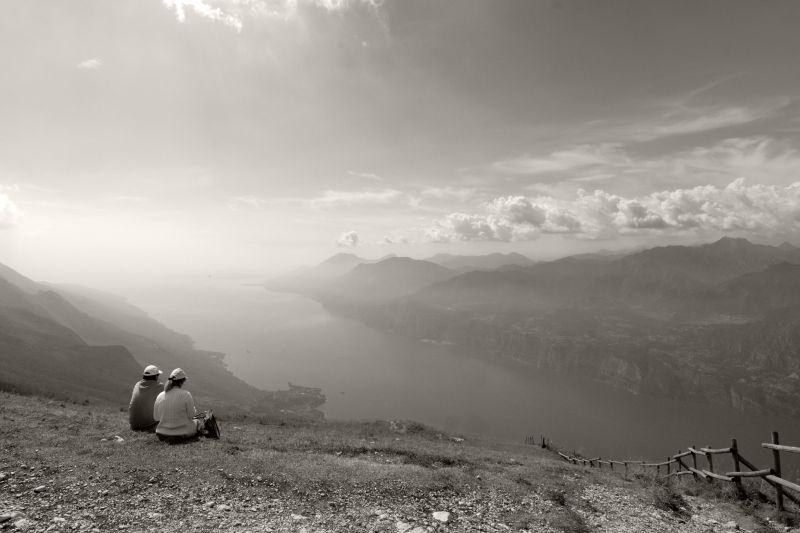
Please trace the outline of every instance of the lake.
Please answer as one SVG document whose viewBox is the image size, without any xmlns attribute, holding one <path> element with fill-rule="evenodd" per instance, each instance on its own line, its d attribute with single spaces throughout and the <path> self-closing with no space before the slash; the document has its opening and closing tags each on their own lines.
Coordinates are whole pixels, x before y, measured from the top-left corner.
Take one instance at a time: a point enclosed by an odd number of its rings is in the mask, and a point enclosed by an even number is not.
<svg viewBox="0 0 800 533">
<path fill-rule="evenodd" d="M 727 408 L 631 394 L 605 386 L 538 373 L 527 367 L 463 356 L 456 347 L 421 342 L 370 329 L 357 321 L 331 315 L 316 302 L 295 295 L 269 292 L 259 286 L 207 279 L 198 285 L 133 291 L 131 301 L 173 329 L 191 335 L 198 348 L 222 352 L 231 371 L 249 384 L 266 389 L 286 388 L 287 382 L 322 388 L 328 399 L 323 410 L 329 419 L 412 419 L 437 427 L 451 434 L 478 435 L 499 440 L 522 441 L 526 435 L 545 435 L 560 446 L 592 456 L 620 459 L 633 458 L 660 459 L 690 445 L 727 447 L 735 436 L 745 457 L 761 466 L 770 466 L 771 457 L 758 443 L 768 441 L 773 428 L 781 432 L 782 442 L 800 445 L 797 420 L 743 413 Z"/>
</svg>

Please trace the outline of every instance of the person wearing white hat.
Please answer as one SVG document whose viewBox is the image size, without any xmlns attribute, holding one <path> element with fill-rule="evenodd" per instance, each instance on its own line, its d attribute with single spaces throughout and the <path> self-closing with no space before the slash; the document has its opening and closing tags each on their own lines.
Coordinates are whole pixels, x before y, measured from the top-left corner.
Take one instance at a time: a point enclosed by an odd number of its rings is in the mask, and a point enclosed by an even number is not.
<svg viewBox="0 0 800 533">
<path fill-rule="evenodd" d="M 131 430 L 140 431 L 155 431 L 158 420 L 153 418 L 153 407 L 157 396 L 162 389 L 162 384 L 157 380 L 162 373 L 156 365 L 149 365 L 144 369 L 142 379 L 134 385 L 133 391 L 129 405 L 129 422 Z"/>
<path fill-rule="evenodd" d="M 185 372 L 180 368 L 176 368 L 171 373 L 165 386 L 164 391 L 159 394 L 155 401 L 153 415 L 159 422 L 155 430 L 160 439 L 169 441 L 198 435 L 203 425 L 203 420 L 194 418 L 197 414 L 193 398 L 190 392 L 182 388 L 187 378 Z"/>
</svg>

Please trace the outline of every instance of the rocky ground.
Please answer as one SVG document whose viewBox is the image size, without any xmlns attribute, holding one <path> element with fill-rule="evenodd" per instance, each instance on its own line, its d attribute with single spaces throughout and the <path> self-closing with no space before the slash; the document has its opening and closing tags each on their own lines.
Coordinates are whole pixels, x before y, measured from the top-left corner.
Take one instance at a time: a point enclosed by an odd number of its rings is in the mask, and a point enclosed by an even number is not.
<svg viewBox="0 0 800 533">
<path fill-rule="evenodd" d="M 768 517 L 769 507 L 747 506 L 707 494 L 681 496 L 671 488 L 639 477 L 628 478 L 562 463 L 553 453 L 533 446 L 480 442 L 448 436 L 412 423 L 315 423 L 307 425 L 266 425 L 253 420 L 221 421 L 223 436 L 219 441 L 201 440 L 186 445 L 165 445 L 150 435 L 127 431 L 125 413 L 105 407 L 68 404 L 0 393 L 0 531 L 118 531 L 203 532 L 207 531 L 384 532 L 398 533 L 535 531 L 540 532 L 670 532 L 785 531 L 789 528 Z"/>
</svg>

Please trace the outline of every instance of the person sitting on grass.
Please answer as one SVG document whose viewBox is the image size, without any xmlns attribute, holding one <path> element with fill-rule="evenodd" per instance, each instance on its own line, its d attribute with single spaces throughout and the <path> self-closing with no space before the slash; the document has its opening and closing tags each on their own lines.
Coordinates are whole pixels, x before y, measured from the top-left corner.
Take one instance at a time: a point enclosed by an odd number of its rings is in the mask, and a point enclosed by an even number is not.
<svg viewBox="0 0 800 533">
<path fill-rule="evenodd" d="M 180 442 L 201 435 L 206 435 L 218 439 L 219 433 L 212 412 L 197 414 L 193 398 L 190 392 L 182 388 L 187 379 L 185 372 L 180 368 L 176 368 L 171 373 L 164 389 L 157 397 L 154 406 L 154 416 L 159 422 L 155 431 L 160 440 L 170 442 Z M 215 434 L 211 434 L 204 428 L 213 426 Z"/>
<path fill-rule="evenodd" d="M 153 413 L 155 400 L 164 385 L 157 380 L 162 373 L 156 365 L 149 365 L 144 369 L 142 379 L 134 385 L 133 391 L 129 405 L 129 420 L 130 428 L 135 431 L 143 431 L 154 432 L 159 420 L 154 419 Z"/>
</svg>

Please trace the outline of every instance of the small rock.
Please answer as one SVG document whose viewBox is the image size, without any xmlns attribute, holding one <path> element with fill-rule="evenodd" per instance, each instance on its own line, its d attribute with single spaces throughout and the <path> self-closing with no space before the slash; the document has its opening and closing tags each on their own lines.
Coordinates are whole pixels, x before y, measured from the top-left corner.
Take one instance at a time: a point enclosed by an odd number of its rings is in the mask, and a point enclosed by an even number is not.
<svg viewBox="0 0 800 533">
<path fill-rule="evenodd" d="M 45 491 L 47 487 L 45 485 L 42 485 L 35 487 L 33 490 L 34 493 L 40 493 Z"/>
<path fill-rule="evenodd" d="M 52 522 L 57 523 L 65 523 L 66 521 L 66 519 L 62 517 L 54 517 L 52 520 Z"/>
<path fill-rule="evenodd" d="M 118 435 L 115 435 L 114 437 L 114 441 L 118 443 L 123 443 L 125 439 Z"/>
<path fill-rule="evenodd" d="M 224 504 L 217 504 L 215 508 L 220 511 L 229 511 L 232 509 L 230 505 Z"/>
<path fill-rule="evenodd" d="M 723 524 L 723 527 L 727 529 L 738 530 L 739 528 L 738 524 L 734 521 L 732 520 Z"/>
<path fill-rule="evenodd" d="M 164 518 L 164 515 L 161 513 L 154 512 L 150 512 L 147 514 L 147 518 L 155 520 Z"/>
<path fill-rule="evenodd" d="M 445 511 L 438 511 L 433 513 L 433 518 L 438 521 L 441 522 L 446 523 L 449 521 L 450 517 L 450 513 Z"/>
<path fill-rule="evenodd" d="M 292 520 L 297 520 L 295 521 L 304 520 L 308 518 L 300 514 L 296 514 L 292 513 L 291 516 Z"/>
<path fill-rule="evenodd" d="M 31 529 L 35 524 L 29 519 L 21 518 L 13 523 L 14 528 L 20 531 L 27 531 Z"/>
</svg>

